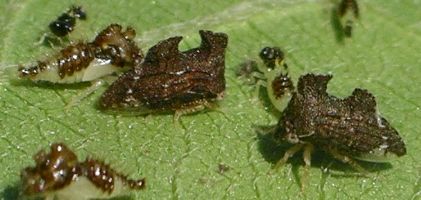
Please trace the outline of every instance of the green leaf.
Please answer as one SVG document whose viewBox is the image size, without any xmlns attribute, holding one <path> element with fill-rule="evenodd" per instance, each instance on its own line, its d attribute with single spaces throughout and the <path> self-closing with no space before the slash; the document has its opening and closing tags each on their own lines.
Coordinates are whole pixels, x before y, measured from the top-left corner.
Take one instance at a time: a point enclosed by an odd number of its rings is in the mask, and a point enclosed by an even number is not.
<svg viewBox="0 0 421 200">
<path fill-rule="evenodd" d="M 138 32 L 138 41 L 144 51 L 159 41 L 171 36 L 180 35 L 184 36 L 181 46 L 182 50 L 197 46 L 199 42 L 198 29 L 206 29 L 227 33 L 229 37 L 229 46 L 226 57 L 226 72 L 227 84 L 226 97 L 220 104 L 226 115 L 216 112 L 204 112 L 182 117 L 181 122 L 185 130 L 176 127 L 170 115 L 152 115 L 144 117 L 127 117 L 104 114 L 94 107 L 105 87 L 101 88 L 78 105 L 66 111 L 63 106 L 86 87 L 86 83 L 73 86 L 29 83 L 15 80 L 16 65 L 41 59 L 56 49 L 33 45 L 47 29 L 47 24 L 71 5 L 62 1 L 34 0 L 1 0 L 0 33 L 0 66 L 0 128 L 2 130 L 0 144 L 0 191 L 5 199 L 10 199 L 14 193 L 11 189 L 19 180 L 20 169 L 33 164 L 32 155 L 52 142 L 64 141 L 83 159 L 87 154 L 104 159 L 121 171 L 127 171 L 134 178 L 147 177 L 147 189 L 133 193 L 139 199 L 301 199 L 305 197 L 312 199 L 419 199 L 421 195 L 421 158 L 417 153 L 421 152 L 421 112 L 420 108 L 421 96 L 421 21 L 421 1 L 375 0 L 359 0 L 361 17 L 359 22 L 355 24 L 353 37 L 342 42 L 337 41 L 331 20 L 332 3 L 326 0 L 315 1 L 305 0 L 241 0 L 195 1 L 185 0 L 163 1 L 136 0 L 128 1 L 98 1 L 88 0 L 78 2 L 87 10 L 89 19 L 85 22 L 80 22 L 71 36 L 71 40 L 91 40 L 96 33 L 112 22 L 133 26 Z M 335 76 L 329 85 L 329 93 L 342 97 L 349 95 L 355 87 L 366 88 L 376 96 L 379 110 L 400 133 L 407 145 L 408 154 L 401 158 L 390 161 L 390 165 L 366 164 L 372 173 L 367 177 L 355 176 L 348 167 L 322 154 L 314 157 L 308 184 L 304 195 L 300 193 L 300 181 L 304 172 L 302 158 L 298 155 L 276 173 L 268 174 L 270 168 L 286 149 L 257 134 L 251 125 L 269 125 L 277 123 L 277 118 L 253 95 L 254 88 L 246 85 L 234 75 L 239 64 L 248 59 L 258 59 L 257 54 L 262 47 L 278 45 L 287 52 L 286 59 L 294 79 L 305 73 L 330 73 Z M 229 171 L 218 173 L 218 164 L 228 165 Z"/>
</svg>

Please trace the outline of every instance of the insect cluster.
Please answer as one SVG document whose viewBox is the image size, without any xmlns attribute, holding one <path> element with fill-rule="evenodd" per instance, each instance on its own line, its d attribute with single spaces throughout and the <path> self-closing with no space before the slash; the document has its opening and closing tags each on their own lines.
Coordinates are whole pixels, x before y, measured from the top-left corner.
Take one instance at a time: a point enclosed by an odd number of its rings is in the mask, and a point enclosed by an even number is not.
<svg viewBox="0 0 421 200">
<path fill-rule="evenodd" d="M 117 24 L 111 24 L 97 35 L 93 41 L 85 42 L 71 43 L 52 56 L 33 65 L 18 68 L 18 76 L 23 79 L 61 84 L 68 84 L 89 81 L 95 81 L 99 78 L 118 72 L 123 72 L 119 78 L 109 87 L 101 97 L 99 105 L 102 110 L 128 111 L 143 114 L 155 112 L 175 112 L 175 120 L 181 115 L 198 111 L 208 107 L 211 108 L 216 105 L 216 101 L 223 98 L 225 90 L 225 50 L 228 44 L 228 38 L 226 34 L 203 30 L 198 31 L 202 40 L 199 47 L 182 52 L 178 51 L 178 44 L 183 38 L 179 36 L 169 38 L 159 42 L 148 50 L 145 57 L 134 40 L 136 33 L 133 28 L 127 27 L 124 31 L 122 26 Z M 21 174 L 23 194 L 27 196 L 42 196 L 48 199 L 76 199 L 109 198 L 119 195 L 128 189 L 142 189 L 145 183 L 144 179 L 138 180 L 131 180 L 122 174 L 118 173 L 105 163 L 89 158 L 82 162 L 78 161 L 76 155 L 63 144 L 54 143 L 51 147 L 51 152 L 47 154 L 42 151 L 35 155 L 36 167 L 26 167 Z M 73 29 L 75 17 L 83 19 L 85 14 L 81 11 L 81 7 L 73 7 L 70 11 L 64 14 L 52 23 L 57 29 L 64 28 L 69 33 Z M 73 22 L 65 18 L 71 15 Z"/>
<path fill-rule="evenodd" d="M 173 37 L 160 42 L 149 50 L 145 58 L 134 41 L 136 33 L 134 29 L 129 27 L 124 31 L 119 24 L 111 24 L 97 35 L 92 42 L 81 42 L 65 47 L 52 57 L 42 61 L 38 61 L 35 65 L 27 67 L 19 67 L 18 72 L 19 77 L 36 81 L 46 81 L 54 83 L 73 83 L 98 80 L 96 79 L 116 72 L 127 71 L 114 82 L 102 96 L 99 105 L 102 110 L 122 109 L 138 114 L 144 114 L 155 112 L 175 111 L 175 120 L 181 115 L 202 110 L 207 107 L 213 108 L 215 100 L 222 99 L 225 88 L 225 49 L 228 43 L 227 34 L 201 30 L 199 33 L 202 39 L 200 47 L 183 52 L 178 51 L 178 44 L 183 37 Z M 74 16 L 83 17 L 80 11 L 80 7 L 75 7 L 71 9 Z"/>
<path fill-rule="evenodd" d="M 405 145 L 398 133 L 379 113 L 376 109 L 375 97 L 366 90 L 356 88 L 351 96 L 342 100 L 326 93 L 328 81 L 333 77 L 329 75 L 319 75 L 309 74 L 299 77 L 297 92 L 287 72 L 288 67 L 284 61 L 284 53 L 277 47 L 264 47 L 259 55 L 265 65 L 259 65 L 254 61 L 255 67 L 250 67 L 246 65 L 241 66 L 238 75 L 258 78 L 256 86 L 265 86 L 270 100 L 276 109 L 281 112 L 280 120 L 271 133 L 276 141 L 293 144 L 275 166 L 277 168 L 287 162 L 289 158 L 302 149 L 304 149 L 304 160 L 308 168 L 311 163 L 311 154 L 316 149 L 323 151 L 337 159 L 349 164 L 361 172 L 366 172 L 354 159 L 375 162 L 387 162 L 388 158 L 406 155 Z M 256 67 L 261 73 L 253 74 Z"/>
<path fill-rule="evenodd" d="M 275 170 L 286 163 L 294 154 L 303 149 L 303 155 L 307 173 L 311 162 L 311 156 L 314 150 L 321 150 L 342 162 L 350 164 L 353 168 L 361 172 L 367 172 L 354 159 L 372 162 L 387 162 L 389 158 L 402 156 L 406 154 L 405 145 L 398 133 L 378 112 L 374 96 L 365 89 L 355 89 L 352 95 L 344 99 L 340 99 L 327 93 L 327 83 L 333 77 L 329 75 L 322 75 L 308 74 L 300 77 L 298 83 L 296 92 L 294 86 L 286 71 L 288 67 L 284 61 L 284 53 L 277 47 L 264 47 L 259 55 L 265 65 L 259 65 L 255 62 L 248 61 L 249 65 L 242 65 L 237 75 L 257 78 L 256 87 L 265 86 L 270 100 L 274 106 L 281 114 L 278 124 L 272 129 L 271 134 L 274 139 L 279 142 L 294 145 L 286 151 L 283 156 L 275 165 Z M 257 68 L 261 73 L 253 74 Z M 302 189 L 306 185 L 303 180 Z M 250 68 L 250 63 L 254 66 Z"/>
<path fill-rule="evenodd" d="M 272 104 L 278 111 L 282 111 L 285 107 L 291 97 L 291 93 L 294 89 L 293 83 L 288 73 L 288 66 L 285 61 L 285 56 L 283 51 L 278 47 L 265 47 L 260 51 L 259 56 L 264 64 L 262 65 L 254 61 L 249 61 L 245 64 L 243 64 L 237 73 L 237 76 L 253 79 L 251 82 L 254 82 L 256 85 L 256 97 L 259 93 L 260 87 L 265 87 L 268 96 Z"/>
<path fill-rule="evenodd" d="M 92 158 L 88 158 L 83 162 L 78 161 L 76 154 L 69 149 L 64 143 L 55 143 L 50 146 L 49 154 L 42 150 L 35 154 L 34 158 L 36 165 L 33 167 L 27 167 L 21 172 L 22 188 L 23 195 L 28 196 L 40 196 L 44 197 L 48 200 L 58 199 L 63 200 L 70 200 L 72 199 L 83 200 L 103 198 L 109 198 L 124 195 L 130 190 L 139 190 L 145 188 L 145 179 L 133 180 L 122 174 L 116 171 L 108 165 L 101 161 Z"/>
<path fill-rule="evenodd" d="M 101 110 L 118 112 L 127 111 L 139 114 L 173 112 L 176 120 L 182 115 L 214 107 L 223 97 L 226 89 L 225 70 L 225 51 L 228 45 L 228 35 L 200 29 L 201 45 L 185 51 L 180 51 L 178 46 L 182 39 L 181 35 L 160 41 L 149 49 L 145 57 L 135 41 L 136 31 L 129 26 L 124 30 L 121 25 L 111 24 L 103 30 L 90 42 L 71 43 L 52 56 L 33 65 L 18 68 L 18 76 L 24 79 L 68 84 L 96 80 L 104 76 L 120 72 L 120 76 L 109 86 L 99 99 L 98 105 Z M 353 159 L 374 162 L 385 162 L 387 158 L 406 155 L 406 147 L 398 132 L 378 112 L 374 96 L 365 89 L 355 89 L 351 96 L 341 99 L 327 93 L 327 85 L 332 75 L 323 75 L 307 74 L 300 77 L 296 88 L 289 73 L 289 67 L 285 61 L 285 53 L 278 47 L 263 47 L 259 54 L 261 62 L 251 61 L 244 63 L 236 75 L 246 78 L 257 87 L 257 97 L 261 87 L 265 87 L 270 101 L 281 115 L 271 134 L 276 141 L 288 143 L 292 145 L 277 163 L 277 167 L 283 165 L 297 152 L 304 149 L 303 155 L 306 168 L 311 165 L 311 155 L 316 150 L 320 150 L 360 171 L 366 171 Z M 145 188 L 145 179 L 133 180 L 118 172 L 102 161 L 91 158 L 81 161 L 64 143 L 52 143 L 49 153 L 41 151 L 34 155 L 36 165 L 25 168 L 21 173 L 22 193 L 27 196 L 41 196 L 47 199 L 74 199 L 109 198 L 125 194 L 130 190 L 139 190 Z M 77 19 L 86 20 L 86 14 L 81 7 L 74 6 L 49 25 L 52 32 L 59 37 L 65 36 L 73 30 Z M 356 0 L 342 0 L 337 9 L 337 14 L 344 20 L 343 31 L 348 38 L 352 35 L 352 17 L 359 18 L 359 12 Z M 226 173 L 231 168 L 220 164 L 219 173 Z"/>
</svg>

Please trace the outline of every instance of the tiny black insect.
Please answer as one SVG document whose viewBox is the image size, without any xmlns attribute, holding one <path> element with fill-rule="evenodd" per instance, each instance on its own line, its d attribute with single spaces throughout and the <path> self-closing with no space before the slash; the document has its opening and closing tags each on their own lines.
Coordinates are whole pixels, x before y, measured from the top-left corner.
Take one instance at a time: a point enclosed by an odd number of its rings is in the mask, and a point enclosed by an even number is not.
<svg viewBox="0 0 421 200">
<path fill-rule="evenodd" d="M 288 67 L 286 63 L 284 61 L 285 56 L 283 51 L 278 47 L 264 47 L 261 51 L 259 55 L 260 57 L 263 61 L 267 68 L 271 69 L 272 70 L 276 68 L 277 67 L 283 67 L 285 70 L 289 68 Z"/>
<path fill-rule="evenodd" d="M 76 154 L 69 149 L 64 143 L 55 143 L 50 146 L 50 152 L 47 153 L 42 150 L 35 154 L 33 158 L 36 164 L 36 167 L 27 167 L 21 172 L 22 190 L 22 195 L 29 197 L 43 197 L 48 200 L 57 199 L 66 200 L 75 199 L 79 200 L 98 199 L 110 198 L 126 194 L 131 190 L 139 190 L 145 188 L 145 179 L 133 180 L 122 174 L 117 172 L 108 165 L 101 161 L 89 158 L 82 162 L 78 161 Z"/>
<path fill-rule="evenodd" d="M 339 16 L 342 20 L 342 28 L 346 37 L 351 37 L 352 35 L 352 31 L 354 20 L 359 18 L 359 9 L 358 4 L 356 0 L 341 0 L 341 1 L 338 6 L 337 11 Z"/>
<path fill-rule="evenodd" d="M 306 170 L 311 164 L 311 155 L 315 147 L 329 154 L 342 162 L 350 164 L 354 168 L 365 173 L 365 171 L 353 158 L 366 161 L 375 162 L 386 162 L 386 159 L 392 156 L 402 156 L 406 154 L 406 150 L 405 145 L 398 133 L 389 123 L 387 120 L 380 116 L 376 108 L 376 104 L 374 96 L 364 89 L 355 89 L 351 96 L 344 99 L 340 99 L 330 95 L 326 92 L 328 81 L 333 77 L 329 75 L 320 75 L 308 74 L 300 77 L 297 88 L 297 91 L 293 92 L 292 97 L 287 107 L 282 114 L 274 132 L 274 137 L 278 140 L 295 145 L 286 151 L 282 159 L 277 163 L 277 167 L 287 162 L 289 158 L 302 149 L 304 149 L 303 157 L 306 165 Z"/>
<path fill-rule="evenodd" d="M 177 120 L 180 115 L 195 112 L 203 109 L 207 107 L 212 107 L 214 101 L 222 99 L 225 89 L 225 79 L 224 75 L 225 67 L 225 51 L 228 41 L 227 35 L 223 33 L 216 33 L 201 30 L 199 31 L 202 41 L 200 47 L 181 52 L 177 49 L 182 37 L 173 37 L 162 41 L 150 48 L 144 60 L 140 65 L 125 73 L 109 87 L 101 97 L 99 105 L 102 109 L 118 109 L 134 111 L 134 113 L 145 114 L 153 112 L 158 112 L 175 111 L 174 119 Z"/>
<path fill-rule="evenodd" d="M 223 174 L 231 170 L 231 167 L 223 163 L 219 163 L 218 165 L 218 169 L 217 172 L 222 175 Z"/>
<path fill-rule="evenodd" d="M 84 20 L 88 19 L 86 14 L 83 10 L 81 6 L 72 6 L 69 10 L 61 15 L 54 21 L 49 24 L 50 29 L 53 34 L 59 37 L 63 37 L 67 35 L 74 30 L 74 28 L 76 24 L 76 19 Z"/>
</svg>

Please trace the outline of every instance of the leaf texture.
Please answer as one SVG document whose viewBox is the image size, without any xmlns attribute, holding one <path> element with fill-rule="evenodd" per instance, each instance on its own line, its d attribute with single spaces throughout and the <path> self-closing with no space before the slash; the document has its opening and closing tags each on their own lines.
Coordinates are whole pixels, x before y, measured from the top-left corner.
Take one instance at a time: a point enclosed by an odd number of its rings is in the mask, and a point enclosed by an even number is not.
<svg viewBox="0 0 421 200">
<path fill-rule="evenodd" d="M 333 2 L 325 0 L 241 0 L 194 1 L 186 0 L 162 1 L 137 0 L 121 1 L 96 1 L 90 0 L 65 3 L 61 1 L 33 0 L 0 0 L 0 28 L 0 131 L 0 191 L 2 199 L 10 199 L 14 196 L 13 187 L 18 183 L 20 170 L 27 165 L 33 165 L 32 155 L 42 148 L 46 149 L 50 143 L 60 141 L 69 145 L 81 158 L 90 155 L 106 160 L 118 169 L 129 172 L 133 178 L 146 177 L 147 189 L 134 193 L 135 199 L 368 199 L 421 199 L 421 157 L 416 153 L 421 152 L 421 104 L 421 60 L 419 54 L 421 50 L 421 1 L 375 0 L 359 0 L 361 17 L 355 24 L 353 38 L 338 42 L 333 28 L 331 16 Z M 96 109 L 96 103 L 106 87 L 102 87 L 75 107 L 65 110 L 64 106 L 75 96 L 88 87 L 88 84 L 63 85 L 37 84 L 16 80 L 16 66 L 44 58 L 53 53 L 54 49 L 33 45 L 47 29 L 48 23 L 69 7 L 72 3 L 82 5 L 88 13 L 88 21 L 79 21 L 70 37 L 72 41 L 90 40 L 110 22 L 133 26 L 137 31 L 137 42 L 144 51 L 161 40 L 178 35 L 184 36 L 180 49 L 184 50 L 198 46 L 200 41 L 197 30 L 204 29 L 228 33 L 229 45 L 226 53 L 226 72 L 227 86 L 226 95 L 220 106 L 224 112 L 204 112 L 181 117 L 182 127 L 176 127 L 172 120 L 172 115 L 129 116 L 109 115 Z M 340 97 L 349 96 L 355 87 L 368 89 L 376 98 L 379 110 L 400 133 L 407 145 L 408 155 L 386 164 L 363 164 L 373 172 L 367 177 L 355 176 L 350 168 L 322 154 L 314 156 L 308 185 L 304 194 L 300 193 L 300 183 L 303 173 L 303 163 L 300 155 L 295 156 L 291 161 L 276 173 L 268 174 L 273 163 L 282 156 L 287 146 L 276 144 L 265 136 L 261 136 L 253 129 L 252 125 L 269 125 L 277 123 L 277 118 L 262 100 L 254 96 L 254 88 L 245 84 L 234 75 L 240 64 L 248 59 L 258 60 L 258 52 L 265 46 L 280 46 L 285 52 L 291 75 L 295 81 L 304 73 L 331 73 L 333 78 L 328 87 L 329 92 Z M 229 170 L 219 173 L 219 165 L 227 166 Z"/>
</svg>

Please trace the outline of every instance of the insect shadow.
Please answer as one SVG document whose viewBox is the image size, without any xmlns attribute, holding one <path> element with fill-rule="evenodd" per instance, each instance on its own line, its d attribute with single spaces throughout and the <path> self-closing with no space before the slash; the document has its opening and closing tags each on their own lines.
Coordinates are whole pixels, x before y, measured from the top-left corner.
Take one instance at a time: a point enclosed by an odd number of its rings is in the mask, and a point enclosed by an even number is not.
<svg viewBox="0 0 421 200">
<path fill-rule="evenodd" d="M 14 79 L 10 79 L 9 82 L 11 85 L 19 87 L 32 88 L 38 88 L 54 90 L 78 90 L 86 88 L 87 88 L 92 84 L 89 82 L 84 82 L 68 84 L 57 84 L 45 81 L 40 81 L 36 84 L 32 83 L 34 82 L 30 80 Z"/>
<path fill-rule="evenodd" d="M 65 37 L 64 38 L 60 38 L 48 35 L 46 36 L 45 36 L 39 44 L 45 47 L 52 48 L 62 45 L 65 43 L 70 43 L 70 42 L 69 38 Z"/>
<path fill-rule="evenodd" d="M 281 117 L 281 112 L 276 109 L 276 108 L 271 101 L 268 95 L 267 90 L 262 90 L 262 88 L 259 92 L 258 97 L 265 109 L 266 107 L 267 111 L 267 112 L 276 118 L 279 119 L 280 115 Z"/>
<path fill-rule="evenodd" d="M 271 132 L 275 126 L 252 125 L 257 135 L 258 145 L 258 150 L 262 155 L 265 160 L 274 166 L 283 156 L 286 151 L 294 145 L 283 143 L 279 143 L 275 141 Z M 364 177 L 364 174 L 360 174 L 353 168 L 349 165 L 335 159 L 322 151 L 315 151 L 312 157 L 311 167 L 315 168 L 324 169 L 328 168 L 331 172 L 331 176 L 336 177 L 353 177 L 360 176 Z M 301 180 L 299 174 L 299 167 L 303 166 L 305 165 L 302 159 L 302 154 L 300 151 L 286 162 L 292 165 L 292 172 L 298 184 L 300 184 Z M 369 172 L 376 172 L 391 169 L 392 165 L 389 163 L 377 163 L 361 161 L 357 161 L 361 166 Z M 342 173 L 336 173 L 338 172 L 344 172 Z"/>
<path fill-rule="evenodd" d="M 288 148 L 292 146 L 292 145 L 285 143 L 280 144 L 275 141 L 269 133 L 275 126 L 263 126 L 257 125 L 252 127 L 255 131 L 257 135 L 258 145 L 258 150 L 262 155 L 265 160 L 273 166 L 282 158 L 284 153 Z M 299 166 L 303 164 L 300 159 L 300 155 L 296 155 L 298 156 L 294 156 L 288 160 L 288 163 L 291 164 L 291 171 L 297 184 L 300 186 L 302 182 L 299 173 Z M 276 173 L 274 169 L 269 169 Z M 268 133 L 263 133 L 262 130 L 266 132 Z"/>
<path fill-rule="evenodd" d="M 338 13 L 337 7 L 336 6 L 332 6 L 330 14 L 331 14 L 330 21 L 331 26 L 334 32 L 337 43 L 344 44 L 345 35 L 344 32 L 344 28 L 340 20 L 340 16 L 336 13 Z"/>
<path fill-rule="evenodd" d="M 15 185 L 10 185 L 5 188 L 1 193 L 0 198 L 6 200 L 18 200 L 19 198 L 20 188 L 18 184 L 13 184 Z"/>
</svg>

